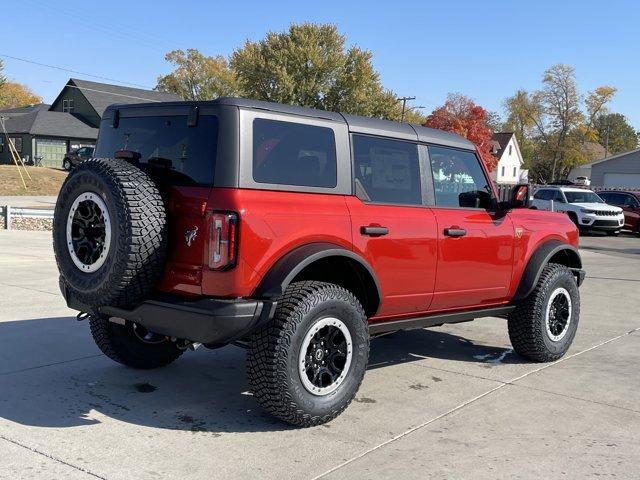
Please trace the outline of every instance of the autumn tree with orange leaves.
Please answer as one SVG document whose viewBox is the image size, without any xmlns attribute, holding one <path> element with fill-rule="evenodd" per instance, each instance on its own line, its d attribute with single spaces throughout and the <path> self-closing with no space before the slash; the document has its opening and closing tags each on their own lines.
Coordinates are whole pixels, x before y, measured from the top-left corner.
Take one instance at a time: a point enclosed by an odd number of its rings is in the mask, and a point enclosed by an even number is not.
<svg viewBox="0 0 640 480">
<path fill-rule="evenodd" d="M 487 111 L 464 95 L 456 93 L 457 94 L 449 94 L 443 106 L 435 109 L 427 118 L 423 126 L 443 130 L 461 135 L 476 145 L 481 156 L 489 171 L 493 171 L 497 164 L 497 160 L 491 153 L 491 141 L 492 133 L 487 124 Z"/>
</svg>

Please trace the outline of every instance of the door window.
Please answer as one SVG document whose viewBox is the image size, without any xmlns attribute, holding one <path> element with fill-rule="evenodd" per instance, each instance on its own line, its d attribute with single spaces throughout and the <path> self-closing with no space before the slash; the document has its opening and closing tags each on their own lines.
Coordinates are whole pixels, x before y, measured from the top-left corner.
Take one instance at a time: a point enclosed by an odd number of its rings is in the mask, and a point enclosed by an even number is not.
<svg viewBox="0 0 640 480">
<path fill-rule="evenodd" d="M 428 146 L 435 192 L 436 206 L 447 207 L 478 208 L 490 209 L 495 205 L 492 190 L 476 155 L 472 152 L 443 147 Z"/>
<path fill-rule="evenodd" d="M 375 202 L 395 204 L 420 205 L 422 201 L 418 152 L 417 144 L 408 142 L 361 135 L 353 135 L 354 172 L 356 188 L 356 194 L 361 200 Z"/>
</svg>

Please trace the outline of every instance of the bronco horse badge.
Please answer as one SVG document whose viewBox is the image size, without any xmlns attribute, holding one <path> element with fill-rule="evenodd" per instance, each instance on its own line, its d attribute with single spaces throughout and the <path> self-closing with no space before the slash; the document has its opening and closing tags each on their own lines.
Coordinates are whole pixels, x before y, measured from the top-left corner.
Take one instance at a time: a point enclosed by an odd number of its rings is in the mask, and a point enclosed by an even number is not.
<svg viewBox="0 0 640 480">
<path fill-rule="evenodd" d="M 190 247 L 192 243 L 193 239 L 194 241 L 197 236 L 198 228 L 198 226 L 194 226 L 194 228 L 189 230 L 185 230 L 185 241 L 187 246 Z"/>
</svg>

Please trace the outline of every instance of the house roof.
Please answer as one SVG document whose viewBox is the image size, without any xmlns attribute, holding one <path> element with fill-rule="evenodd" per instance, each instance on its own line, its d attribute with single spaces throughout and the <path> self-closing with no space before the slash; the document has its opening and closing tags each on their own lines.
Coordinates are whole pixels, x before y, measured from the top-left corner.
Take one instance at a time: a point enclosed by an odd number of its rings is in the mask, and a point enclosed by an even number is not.
<svg viewBox="0 0 640 480">
<path fill-rule="evenodd" d="M 492 154 L 500 160 L 509 142 L 513 136 L 515 132 L 497 132 L 492 135 Z"/>
<path fill-rule="evenodd" d="M 48 110 L 51 105 L 42 103 L 40 104 L 36 104 L 19 107 L 0 110 L 0 116 L 9 116 L 22 115 L 35 112 L 33 111 Z"/>
<path fill-rule="evenodd" d="M 614 155 L 597 160 L 586 164 L 582 165 L 582 167 L 589 167 L 593 165 L 605 162 L 614 159 L 621 157 L 638 152 L 640 152 L 640 148 L 636 148 L 638 149 L 631 150 Z"/>
<path fill-rule="evenodd" d="M 67 113 L 44 110 L 36 110 L 32 112 L 20 115 L 10 116 L 5 121 L 5 127 L 8 134 L 30 134 L 38 136 L 49 136 L 74 138 L 93 139 L 97 138 L 98 129 L 92 127 L 71 114 Z"/>
<path fill-rule="evenodd" d="M 67 83 L 65 88 L 76 88 L 80 90 L 99 116 L 102 116 L 106 108 L 112 104 L 135 103 L 163 102 L 180 100 L 180 97 L 174 94 L 156 91 L 102 83 L 72 78 Z M 55 104 L 64 91 L 64 88 L 53 103 Z"/>
</svg>

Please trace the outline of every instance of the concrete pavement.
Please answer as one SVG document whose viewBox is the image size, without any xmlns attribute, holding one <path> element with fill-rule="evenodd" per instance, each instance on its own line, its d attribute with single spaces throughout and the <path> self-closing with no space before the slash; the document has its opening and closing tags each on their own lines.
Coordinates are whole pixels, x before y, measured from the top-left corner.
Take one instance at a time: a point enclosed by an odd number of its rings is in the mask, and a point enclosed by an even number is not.
<svg viewBox="0 0 640 480">
<path fill-rule="evenodd" d="M 24 196 L 0 196 L 0 206 L 9 205 L 13 207 L 30 208 L 42 208 L 46 209 L 50 208 L 54 208 L 57 200 L 57 196 L 34 196 L 26 195 Z"/>
<path fill-rule="evenodd" d="M 105 358 L 93 344 L 86 323 L 78 323 L 59 295 L 49 232 L 0 231 L 0 478 L 200 479 L 221 478 L 305 479 L 320 478 L 584 478 L 599 477 L 636 478 L 640 457 L 640 377 L 637 372 L 640 356 L 640 257 L 625 250 L 634 248 L 634 237 L 591 239 L 593 249 L 583 251 L 588 277 L 582 288 L 582 318 L 574 345 L 565 359 L 553 364 L 528 364 L 511 351 L 504 320 L 492 319 L 397 334 L 373 340 L 370 367 L 355 401 L 340 418 L 322 427 L 300 430 L 278 422 L 261 411 L 248 391 L 244 370 L 245 351 L 235 347 L 189 352 L 171 366 L 157 371 L 137 371 L 120 366 Z"/>
</svg>

